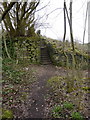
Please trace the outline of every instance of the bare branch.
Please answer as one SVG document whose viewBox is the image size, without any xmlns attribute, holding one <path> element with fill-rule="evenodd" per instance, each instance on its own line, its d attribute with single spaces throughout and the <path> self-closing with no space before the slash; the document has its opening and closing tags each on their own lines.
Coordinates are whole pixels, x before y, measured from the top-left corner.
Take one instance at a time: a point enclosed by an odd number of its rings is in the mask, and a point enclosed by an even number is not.
<svg viewBox="0 0 90 120">
<path fill-rule="evenodd" d="M 6 10 L 4 11 L 0 20 L 0 24 L 1 22 L 5 17 L 8 12 L 9 10 L 10 12 L 10 10 L 16 2 L 11 2 L 8 6 Z"/>
<path fill-rule="evenodd" d="M 49 0 L 48 4 L 37 10 L 34 12 L 37 12 L 45 8 L 49 5 L 50 1 Z"/>
<path fill-rule="evenodd" d="M 57 8 L 55 9 L 49 13 L 48 12 L 47 16 L 51 14 L 57 10 L 59 9 L 63 9 L 61 8 Z"/>
</svg>

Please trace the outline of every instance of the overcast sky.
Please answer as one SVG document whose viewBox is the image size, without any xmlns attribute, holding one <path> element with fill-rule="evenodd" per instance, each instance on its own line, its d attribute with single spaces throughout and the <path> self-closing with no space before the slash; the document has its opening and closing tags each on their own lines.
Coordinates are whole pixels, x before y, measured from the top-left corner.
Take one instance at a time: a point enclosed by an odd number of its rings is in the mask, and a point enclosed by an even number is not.
<svg viewBox="0 0 90 120">
<path fill-rule="evenodd" d="M 38 12 L 37 11 L 37 15 L 39 19 L 38 24 L 42 26 L 37 28 L 40 29 L 41 29 L 41 34 L 46 36 L 52 38 L 60 40 L 63 38 L 64 31 L 64 27 L 63 10 L 63 1 L 65 0 L 41 0 L 41 4 L 38 8 L 38 9 L 43 8 L 41 7 L 48 4 L 49 5 L 42 10 Z M 73 35 L 75 40 L 79 40 L 79 42 L 82 42 L 83 40 L 83 35 L 85 20 L 87 4 L 88 1 L 86 0 L 73 0 L 73 10 L 72 8 L 73 17 L 72 21 L 73 25 Z M 87 23 L 86 28 L 86 32 L 85 43 L 89 42 L 88 41 L 88 20 Z M 67 33 L 66 38 L 69 39 L 70 39 L 70 37 L 68 21 L 67 22 Z M 69 12 L 69 4 L 70 0 L 66 0 L 66 2 L 68 10 Z M 54 10 L 56 11 L 53 11 Z"/>
<path fill-rule="evenodd" d="M 51 38 L 61 40 L 63 39 L 64 30 L 64 26 L 63 9 L 63 4 L 64 0 L 39 0 L 41 1 L 39 6 L 38 6 L 37 10 L 41 9 L 43 6 L 44 8 L 42 10 L 38 11 L 36 15 L 36 18 L 38 18 L 36 28 L 37 26 L 37 30 L 39 29 L 41 30 L 41 34 Z M 72 8 L 73 8 L 72 11 L 73 15 L 72 22 L 73 32 L 74 40 L 76 41 L 78 40 L 79 42 L 83 42 L 83 36 L 85 20 L 87 4 L 88 1 L 90 1 L 90 0 L 72 0 L 73 1 Z M 89 42 L 88 41 L 88 18 L 87 21 L 85 36 L 85 43 Z M 66 39 L 70 40 L 70 32 L 68 22 L 67 20 L 67 32 Z M 67 7 L 68 9 L 68 13 L 69 11 L 69 6 L 70 0 L 66 0 Z M 47 7 L 44 7 L 45 6 L 47 5 Z M 0 0 L 1 1 L 3 0 Z"/>
</svg>

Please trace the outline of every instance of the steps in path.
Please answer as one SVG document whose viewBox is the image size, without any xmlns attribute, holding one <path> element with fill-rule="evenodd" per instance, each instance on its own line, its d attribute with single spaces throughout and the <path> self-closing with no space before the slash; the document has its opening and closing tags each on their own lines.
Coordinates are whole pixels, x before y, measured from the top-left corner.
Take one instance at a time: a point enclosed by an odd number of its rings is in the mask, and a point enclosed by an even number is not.
<svg viewBox="0 0 90 120">
<path fill-rule="evenodd" d="M 48 50 L 46 46 L 44 47 L 42 47 L 41 50 L 41 64 L 46 65 L 52 64 L 51 63 L 51 62 Z"/>
</svg>

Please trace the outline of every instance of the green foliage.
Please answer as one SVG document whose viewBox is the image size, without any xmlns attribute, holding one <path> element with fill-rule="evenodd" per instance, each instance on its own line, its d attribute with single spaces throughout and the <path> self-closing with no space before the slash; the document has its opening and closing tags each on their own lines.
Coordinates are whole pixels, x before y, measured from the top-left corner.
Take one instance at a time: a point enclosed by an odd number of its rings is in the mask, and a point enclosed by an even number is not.
<svg viewBox="0 0 90 120">
<path fill-rule="evenodd" d="M 13 112 L 10 110 L 3 110 L 2 113 L 2 118 L 5 119 L 12 119 L 13 117 Z"/>
<path fill-rule="evenodd" d="M 2 39 L 5 39 L 6 43 L 7 50 L 9 54 L 12 59 L 15 59 L 16 57 L 15 45 L 14 38 L 11 38 L 6 36 Z M 2 40 L 2 54 L 3 58 L 6 58 L 7 56 L 4 43 L 4 40 Z"/>
<path fill-rule="evenodd" d="M 2 64 L 5 66 L 3 67 L 4 69 L 6 64 L 10 65 L 14 63 L 15 63 L 15 61 L 11 59 L 7 58 L 5 58 L 4 60 L 3 58 Z"/>
<path fill-rule="evenodd" d="M 55 113 L 51 115 L 55 118 L 60 118 L 61 117 L 59 113 Z"/>
<path fill-rule="evenodd" d="M 25 62 L 28 61 L 29 63 L 33 63 L 36 64 L 40 63 L 40 38 L 37 36 L 33 36 L 35 37 L 21 37 L 17 38 L 18 40 L 17 44 L 16 42 L 17 53 L 18 59 L 20 64 L 22 61 L 22 64 L 25 60 Z"/>
<path fill-rule="evenodd" d="M 65 83 L 66 83 L 66 87 L 65 88 L 68 93 L 72 92 L 74 89 L 74 82 L 75 78 L 71 77 L 63 77 L 59 76 L 55 76 L 51 78 L 47 81 L 47 84 L 51 87 L 52 87 L 53 90 L 57 90 L 65 86 L 61 85 L 63 84 L 62 81 Z"/>
<path fill-rule="evenodd" d="M 63 105 L 64 108 L 71 110 L 75 107 L 74 106 L 73 104 L 69 102 L 65 102 Z"/>
<path fill-rule="evenodd" d="M 47 81 L 47 84 L 52 87 L 53 90 L 55 90 L 59 88 L 60 86 L 61 81 L 65 78 L 59 76 L 55 76 L 51 78 Z"/>
<path fill-rule="evenodd" d="M 52 116 L 55 118 L 60 118 L 62 110 L 62 107 L 59 105 L 55 105 L 52 110 Z"/>
<path fill-rule="evenodd" d="M 58 105 L 54 107 L 53 108 L 52 112 L 54 113 L 61 112 L 62 111 L 62 107 L 59 105 Z"/>
<path fill-rule="evenodd" d="M 15 91 L 13 88 L 13 85 L 11 84 L 9 85 L 2 91 L 3 95 L 6 95 Z"/>
<path fill-rule="evenodd" d="M 75 55 L 73 55 L 72 50 L 70 47 L 70 43 L 68 41 L 68 46 L 66 41 L 65 46 L 65 50 L 63 53 L 63 47 L 62 49 L 63 43 L 60 41 L 54 40 L 54 43 L 53 40 L 49 39 L 46 39 L 47 41 L 48 48 L 50 53 L 51 59 L 54 65 L 67 67 L 67 65 L 67 63 L 69 68 L 72 68 L 72 66 L 79 67 L 82 69 L 87 69 L 88 65 L 87 64 L 89 60 L 90 62 L 90 56 L 88 56 L 88 54 L 84 51 L 83 50 L 84 46 L 80 47 L 81 45 L 80 43 L 77 48 L 77 44 L 75 47 L 76 47 L 75 51 Z M 67 62 L 67 57 L 68 59 L 68 63 Z M 80 64 L 82 63 L 82 65 L 78 65 Z"/>
<path fill-rule="evenodd" d="M 3 62 L 2 70 L 3 70 L 5 76 L 8 76 L 8 79 L 7 80 L 11 81 L 13 83 L 17 83 L 17 84 L 21 82 L 21 76 L 25 75 L 23 74 L 25 73 L 19 70 L 15 70 L 13 67 L 14 63 L 15 64 L 14 60 L 6 59 L 4 59 Z"/>
<path fill-rule="evenodd" d="M 24 102 L 27 98 L 30 90 L 28 89 L 30 89 L 30 85 L 36 80 L 35 74 L 33 74 L 37 71 L 33 68 L 30 68 L 30 65 L 29 68 L 27 64 L 27 66 L 25 66 L 22 64 L 16 64 L 15 61 L 8 59 L 3 59 L 3 74 L 2 78 L 3 80 L 1 81 L 3 85 L 2 88 L 2 94 L 3 100 L 4 106 L 3 104 L 3 109 L 11 109 L 10 111 L 8 110 L 3 111 L 3 118 L 12 118 L 12 111 L 14 111 L 17 109 L 15 107 L 15 110 L 12 110 L 14 109 L 10 106 L 17 106 L 18 102 L 20 106 L 21 105 L 23 100 Z"/>
<path fill-rule="evenodd" d="M 75 120 L 84 120 L 83 116 L 78 112 L 73 112 L 71 115 L 72 119 Z"/>
<path fill-rule="evenodd" d="M 90 90 L 90 87 L 86 86 L 86 87 L 81 88 L 86 91 Z"/>
<path fill-rule="evenodd" d="M 52 117 L 57 118 L 69 119 L 72 118 L 74 120 L 84 120 L 84 117 L 78 112 L 74 112 L 75 107 L 72 103 L 68 102 L 65 102 L 65 104 L 64 102 L 62 106 L 58 105 L 55 105 L 52 109 L 52 111 L 51 115 L 52 113 Z M 67 109 L 67 110 L 66 111 L 66 109 Z"/>
<path fill-rule="evenodd" d="M 55 77 L 50 78 L 48 81 L 49 84 L 53 84 L 54 86 L 55 83 L 59 83 L 61 78 L 62 81 L 62 77 L 58 76 L 53 76 Z"/>
</svg>

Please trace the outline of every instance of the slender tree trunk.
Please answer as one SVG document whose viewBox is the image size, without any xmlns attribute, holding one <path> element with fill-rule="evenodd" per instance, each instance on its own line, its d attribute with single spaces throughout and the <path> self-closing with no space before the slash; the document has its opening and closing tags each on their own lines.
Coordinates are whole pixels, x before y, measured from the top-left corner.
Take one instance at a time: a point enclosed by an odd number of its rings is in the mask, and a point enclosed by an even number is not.
<svg viewBox="0 0 90 120">
<path fill-rule="evenodd" d="M 65 8 L 67 16 L 70 29 L 71 42 L 73 51 L 75 51 L 74 43 L 73 36 L 71 23 L 69 17 L 66 5 L 65 3 Z"/>
<path fill-rule="evenodd" d="M 11 59 L 10 55 L 9 55 L 7 47 L 5 38 L 3 38 L 5 49 L 7 55 L 9 59 Z"/>
<path fill-rule="evenodd" d="M 84 45 L 85 33 L 86 28 L 87 16 L 88 7 L 87 6 L 86 12 L 85 23 L 83 35 L 83 45 Z"/>
<path fill-rule="evenodd" d="M 65 0 L 64 2 L 64 30 L 63 43 L 63 50 L 64 52 L 65 43 L 66 31 L 66 21 L 65 8 Z"/>
<path fill-rule="evenodd" d="M 4 43 L 6 53 L 9 59 L 11 59 L 10 55 L 9 55 L 6 43 L 5 37 L 3 37 L 4 29 L 3 30 L 3 25 L 1 23 L 2 31 L 2 39 Z"/>
</svg>

